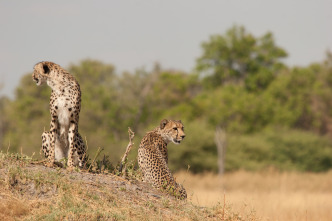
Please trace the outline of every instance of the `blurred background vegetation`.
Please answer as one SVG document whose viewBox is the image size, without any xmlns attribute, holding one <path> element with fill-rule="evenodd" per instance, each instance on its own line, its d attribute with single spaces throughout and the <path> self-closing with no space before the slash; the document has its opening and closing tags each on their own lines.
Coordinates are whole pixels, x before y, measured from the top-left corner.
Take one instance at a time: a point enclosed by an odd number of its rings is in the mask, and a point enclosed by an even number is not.
<svg viewBox="0 0 332 221">
<path fill-rule="evenodd" d="M 332 54 L 327 52 L 325 60 L 305 67 L 290 67 L 283 61 L 287 56 L 287 51 L 276 44 L 273 34 L 268 32 L 262 36 L 254 36 L 242 26 L 233 26 L 227 32 L 220 35 L 214 35 L 201 44 L 203 54 L 197 59 L 195 69 L 190 73 L 169 69 L 164 69 L 158 64 L 151 70 L 139 69 L 134 73 L 117 73 L 115 66 L 90 59 L 65 67 L 79 81 L 82 92 L 82 105 L 79 128 L 80 133 L 88 143 L 88 152 L 92 157 L 99 146 L 104 148 L 104 154 L 109 155 L 112 162 L 117 163 L 124 152 L 128 141 L 128 126 L 136 133 L 134 146 L 130 158 L 135 160 L 139 143 L 144 134 L 158 125 L 163 118 L 181 119 L 185 126 L 186 138 L 181 145 L 169 145 L 169 163 L 172 170 L 188 169 L 195 173 L 206 171 L 218 172 L 218 154 L 215 134 L 217 128 L 221 128 L 225 133 L 226 154 L 224 167 L 227 172 L 240 169 L 257 171 L 272 168 L 283 170 L 310 171 L 317 172 L 332 169 Z M 45 85 L 38 88 L 31 79 L 31 72 L 22 78 L 13 98 L 0 97 L 0 147 L 2 151 L 21 152 L 30 155 L 34 152 L 39 156 L 42 132 L 49 129 L 50 116 L 49 111 L 49 100 L 51 89 Z"/>
</svg>

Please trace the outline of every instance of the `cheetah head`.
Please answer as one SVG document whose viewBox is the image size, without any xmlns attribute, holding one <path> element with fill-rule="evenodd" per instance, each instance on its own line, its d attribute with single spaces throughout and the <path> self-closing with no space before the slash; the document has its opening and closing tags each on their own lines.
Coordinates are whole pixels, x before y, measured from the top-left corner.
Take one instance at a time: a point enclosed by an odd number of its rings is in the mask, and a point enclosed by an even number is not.
<svg viewBox="0 0 332 221">
<path fill-rule="evenodd" d="M 163 119 L 160 123 L 160 129 L 161 135 L 165 140 L 167 143 L 172 142 L 176 144 L 180 144 L 180 142 L 184 139 L 185 135 L 184 131 L 184 127 L 181 121 Z"/>
<path fill-rule="evenodd" d="M 47 78 L 50 72 L 49 62 L 39 62 L 41 63 L 37 63 L 34 67 L 34 70 L 32 75 L 33 81 L 35 81 L 37 86 L 41 85 L 47 81 Z"/>
</svg>

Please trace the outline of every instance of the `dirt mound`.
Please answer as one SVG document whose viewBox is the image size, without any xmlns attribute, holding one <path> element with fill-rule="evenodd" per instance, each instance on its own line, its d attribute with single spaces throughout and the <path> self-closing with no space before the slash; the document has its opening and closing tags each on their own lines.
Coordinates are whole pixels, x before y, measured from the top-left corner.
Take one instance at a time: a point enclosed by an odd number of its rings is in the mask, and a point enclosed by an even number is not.
<svg viewBox="0 0 332 221">
<path fill-rule="evenodd" d="M 60 168 L 49 168 L 34 162 L 29 159 L 7 154 L 0 153 L 0 220 L 13 220 L 20 219 L 43 220 L 78 220 L 82 219 L 91 220 L 189 220 L 197 219 L 202 220 L 210 219 L 217 220 L 225 216 L 225 208 L 218 208 L 210 209 L 197 207 L 185 201 L 181 201 L 163 192 L 153 188 L 150 185 L 128 177 L 125 178 L 111 174 L 99 174 L 77 171 L 70 171 Z"/>
</svg>

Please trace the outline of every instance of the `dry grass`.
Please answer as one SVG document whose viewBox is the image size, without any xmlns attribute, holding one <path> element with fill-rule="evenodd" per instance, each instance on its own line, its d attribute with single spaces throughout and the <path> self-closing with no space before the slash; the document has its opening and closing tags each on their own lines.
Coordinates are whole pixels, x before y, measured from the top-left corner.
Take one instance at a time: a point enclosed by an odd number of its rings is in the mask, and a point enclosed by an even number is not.
<svg viewBox="0 0 332 221">
<path fill-rule="evenodd" d="M 176 174 L 177 180 L 183 183 L 191 197 L 190 199 L 192 203 L 202 206 L 211 206 L 215 205 L 219 202 L 223 202 L 225 195 L 226 204 L 231 206 L 232 210 L 240 212 L 242 214 L 249 214 L 255 211 L 256 215 L 264 220 L 296 220 L 300 221 L 307 220 L 317 220 L 324 221 L 332 220 L 332 172 L 316 174 L 312 173 L 281 173 L 274 170 L 257 173 L 242 171 L 226 174 L 222 178 L 212 174 L 194 175 L 184 172 Z"/>
<path fill-rule="evenodd" d="M 120 177 L 113 174 L 99 174 L 75 171 L 67 171 L 61 168 L 49 168 L 37 163 L 32 163 L 31 159 L 25 158 L 18 155 L 4 154 L 0 152 L 0 220 L 189 220 L 220 220 L 237 221 L 250 220 L 254 221 L 258 220 L 253 213 L 248 214 L 236 213 L 232 212 L 229 206 L 222 203 L 210 208 L 205 208 L 194 205 L 190 202 L 178 200 L 161 191 L 154 189 L 150 185 L 138 181 L 129 177 Z"/>
<path fill-rule="evenodd" d="M 15 199 L 11 198 L 9 199 L 1 198 L 0 205 L 0 220 L 6 220 L 10 221 L 11 220 L 15 220 L 14 217 L 18 218 L 19 217 L 26 215 L 28 212 L 29 211 L 27 206 L 23 203 L 25 202 Z"/>
<path fill-rule="evenodd" d="M 184 184 L 187 190 L 190 202 L 180 201 L 166 195 L 136 180 L 126 179 L 110 174 L 95 174 L 84 172 L 69 172 L 60 168 L 47 168 L 41 165 L 31 164 L 31 160 L 15 155 L 4 154 L 0 153 L 0 220 L 154 220 L 223 220 L 236 221 L 249 220 L 253 221 L 260 220 L 332 220 L 332 172 L 319 174 L 307 173 L 280 173 L 273 170 L 259 173 L 240 171 L 228 174 L 221 178 L 213 174 L 194 175 L 184 172 L 176 174 L 177 181 Z"/>
</svg>

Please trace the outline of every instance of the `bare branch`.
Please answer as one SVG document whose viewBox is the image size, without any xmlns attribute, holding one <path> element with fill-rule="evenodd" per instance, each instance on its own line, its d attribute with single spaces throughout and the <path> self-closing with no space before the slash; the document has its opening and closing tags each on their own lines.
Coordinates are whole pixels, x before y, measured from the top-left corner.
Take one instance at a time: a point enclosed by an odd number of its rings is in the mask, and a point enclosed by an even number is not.
<svg viewBox="0 0 332 221">
<path fill-rule="evenodd" d="M 134 133 L 130 128 L 131 127 L 128 127 L 129 141 L 128 145 L 127 146 L 126 150 L 123 156 L 120 164 L 119 171 L 121 174 L 123 166 L 125 163 L 127 159 L 129 153 L 134 143 L 132 141 L 134 137 L 135 134 Z"/>
</svg>

